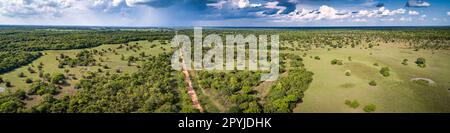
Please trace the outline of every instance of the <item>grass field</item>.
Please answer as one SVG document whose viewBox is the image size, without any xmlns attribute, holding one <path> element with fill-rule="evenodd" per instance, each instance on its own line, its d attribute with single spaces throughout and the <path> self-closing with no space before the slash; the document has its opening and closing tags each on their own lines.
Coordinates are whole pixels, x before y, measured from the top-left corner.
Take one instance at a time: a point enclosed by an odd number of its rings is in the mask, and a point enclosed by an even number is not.
<svg viewBox="0 0 450 133">
<path fill-rule="evenodd" d="M 1 88 L 2 87 L 9 89 L 27 89 L 31 85 L 24 82 L 28 78 L 32 78 L 33 81 L 40 79 L 37 72 L 35 73 L 30 73 L 28 70 L 28 66 L 35 70 L 38 70 L 37 66 L 41 63 L 44 64 L 42 70 L 46 73 L 54 74 L 57 73 L 62 73 L 66 75 L 73 75 L 78 79 L 69 78 L 67 81 L 69 85 L 63 86 L 61 93 L 57 96 L 62 96 L 68 94 L 70 94 L 76 91 L 73 87 L 83 75 L 85 75 L 89 72 L 97 72 L 99 68 L 103 70 L 103 75 L 108 70 L 111 74 L 116 73 L 116 69 L 120 69 L 124 73 L 130 73 L 137 70 L 137 65 L 139 65 L 139 62 L 128 67 L 128 61 L 121 59 L 122 55 L 126 58 L 132 55 L 137 57 L 141 52 L 145 52 L 148 55 L 156 55 L 160 53 L 164 52 L 162 48 L 169 50 L 171 45 L 160 45 L 159 41 L 150 42 L 146 41 L 138 41 L 136 42 L 129 42 L 129 45 L 138 45 L 143 47 L 139 50 L 134 51 L 132 50 L 126 50 L 125 48 L 119 49 L 115 49 L 120 45 L 116 44 L 108 44 L 99 46 L 94 48 L 89 48 L 85 50 L 93 50 L 95 49 L 100 51 L 103 49 L 114 49 L 118 53 L 117 55 L 112 52 L 108 52 L 104 54 L 104 56 L 95 55 L 94 57 L 97 61 L 97 62 L 110 67 L 110 69 L 105 69 L 100 66 L 79 66 L 72 68 L 66 65 L 65 68 L 58 68 L 58 60 L 55 60 L 62 54 L 71 57 L 75 57 L 76 54 L 81 51 L 81 49 L 75 50 L 53 50 L 41 51 L 44 55 L 27 66 L 23 66 L 12 71 L 1 75 L 2 78 L 7 80 L 12 83 L 13 87 L 8 88 L 4 86 L 6 84 L 1 84 Z M 26 77 L 21 78 L 18 76 L 20 73 L 24 73 Z M 67 74 L 65 71 L 67 68 L 69 71 Z M 155 47 L 150 47 L 155 43 Z M 103 62 L 101 62 L 99 58 L 102 58 Z M 33 99 L 39 99 L 38 97 Z"/>
<path fill-rule="evenodd" d="M 334 49 L 329 50 L 321 48 L 313 49 L 306 52 L 308 55 L 304 59 L 307 70 L 314 72 L 313 81 L 306 93 L 302 103 L 297 104 L 293 112 L 362 112 L 365 105 L 372 104 L 376 105 L 376 112 L 449 112 L 450 110 L 450 73 L 450 51 L 446 50 L 433 51 L 427 50 L 414 51 L 410 49 L 394 48 L 386 46 L 382 46 L 371 49 L 350 48 Z M 418 84 L 411 81 L 414 78 L 425 78 L 436 82 L 427 86 Z M 420 68 L 414 63 L 418 57 L 424 57 L 427 62 L 426 68 Z M 357 100 L 360 105 L 358 108 L 351 108 L 345 104 L 345 100 Z M 379 72 L 380 68 L 386 66 L 390 68 L 390 77 L 383 77 Z M 343 65 L 331 65 L 330 60 L 337 59 L 343 60 Z M 377 86 L 370 86 L 368 83 L 372 80 L 376 81 Z M 408 65 L 401 64 L 403 59 L 408 59 Z M 345 71 L 351 71 L 351 76 L 345 76 Z M 320 56 L 320 61 L 309 57 Z M 302 55 L 304 52 L 295 51 L 294 53 Z M 350 55 L 352 57 L 352 61 L 347 60 Z M 380 66 L 374 66 L 375 62 Z"/>
</svg>

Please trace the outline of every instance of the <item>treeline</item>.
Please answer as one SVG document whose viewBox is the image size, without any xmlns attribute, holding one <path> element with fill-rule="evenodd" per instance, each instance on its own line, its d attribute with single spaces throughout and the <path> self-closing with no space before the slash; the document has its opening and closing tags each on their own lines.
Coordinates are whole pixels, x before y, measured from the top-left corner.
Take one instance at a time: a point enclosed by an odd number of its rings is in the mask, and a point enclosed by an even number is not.
<svg viewBox="0 0 450 133">
<path fill-rule="evenodd" d="M 167 40 L 172 38 L 174 33 L 169 31 L 139 31 L 109 30 L 105 31 L 99 30 L 75 30 L 71 31 L 61 30 L 51 31 L 43 30 L 39 30 L 0 30 L 0 51 L 31 51 L 54 50 L 76 49 L 87 48 L 98 46 L 102 44 L 112 44 L 127 43 L 131 41 L 148 40 Z"/>
<path fill-rule="evenodd" d="M 281 41 L 285 44 L 289 44 L 291 47 L 281 47 L 281 49 L 286 49 L 290 48 L 293 50 L 297 50 L 301 48 L 304 48 L 308 49 L 314 46 L 322 48 L 330 47 L 335 48 L 352 47 L 352 48 L 366 44 L 364 47 L 371 48 L 381 43 L 396 45 L 403 43 L 407 44 L 410 48 L 433 49 L 448 49 L 450 46 L 450 28 L 420 28 L 418 29 L 377 29 L 373 30 L 361 29 L 357 30 L 355 29 L 341 30 L 337 29 L 329 30 L 287 30 L 283 32 L 279 32 Z"/>
<path fill-rule="evenodd" d="M 42 55 L 40 52 L 28 52 L 16 51 L 13 51 L 9 52 L 0 52 L 0 74 L 13 70 L 19 67 L 30 63 L 34 60 L 38 58 Z"/>
</svg>

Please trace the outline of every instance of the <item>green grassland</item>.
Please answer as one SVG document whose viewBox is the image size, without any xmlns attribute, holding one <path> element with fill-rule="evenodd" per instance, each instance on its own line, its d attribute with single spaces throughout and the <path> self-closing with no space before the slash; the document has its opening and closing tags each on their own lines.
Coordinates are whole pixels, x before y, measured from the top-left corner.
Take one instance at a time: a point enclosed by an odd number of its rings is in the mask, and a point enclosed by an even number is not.
<svg viewBox="0 0 450 133">
<path fill-rule="evenodd" d="M 128 65 L 126 58 L 130 56 L 137 56 L 143 52 L 149 55 L 157 55 L 164 52 L 163 48 L 164 49 L 169 50 L 171 45 L 161 45 L 159 41 L 147 42 L 149 41 L 137 41 L 135 42 L 129 42 L 128 45 L 134 45 L 143 46 L 139 49 L 130 49 L 128 50 L 124 48 L 120 49 L 117 49 L 119 45 L 117 44 L 107 44 L 92 48 L 69 50 L 48 50 L 42 51 L 43 56 L 35 60 L 31 63 L 29 65 L 23 66 L 12 71 L 1 75 L 2 79 L 10 81 L 13 87 L 5 87 L 5 84 L 0 84 L 1 87 L 9 89 L 24 89 L 26 90 L 31 86 L 25 82 L 27 78 L 31 78 L 33 81 L 41 79 L 38 75 L 38 72 L 34 73 L 29 73 L 28 68 L 30 67 L 37 72 L 38 70 L 37 66 L 41 63 L 44 65 L 42 69 L 44 73 L 48 73 L 52 75 L 56 73 L 62 73 L 69 77 L 73 77 L 65 81 L 69 84 L 62 87 L 61 93 L 57 96 L 63 96 L 75 92 L 74 85 L 79 82 L 83 75 L 86 75 L 90 72 L 98 72 L 98 69 L 102 69 L 104 75 L 108 70 L 110 74 L 116 73 L 116 69 L 120 69 L 122 73 L 131 73 L 137 71 L 137 67 L 139 66 L 140 62 L 138 62 Z M 82 50 L 96 50 L 100 51 L 104 50 L 107 51 L 107 49 L 114 49 L 118 54 L 111 52 L 107 52 L 102 56 L 98 55 L 94 55 L 95 60 L 102 65 L 100 66 L 79 66 L 73 67 L 66 66 L 63 68 L 58 68 L 58 62 L 57 58 L 62 54 L 67 55 L 65 56 L 73 57 Z M 17 76 L 21 73 L 24 73 L 26 77 L 21 77 Z M 108 69 L 102 68 L 106 65 L 110 68 Z M 122 60 L 122 54 L 125 58 L 125 60 Z M 68 72 L 64 71 L 68 70 Z"/>
<path fill-rule="evenodd" d="M 375 104 L 377 108 L 375 112 L 450 112 L 450 93 L 448 89 L 450 88 L 450 51 L 446 50 L 424 50 L 414 51 L 411 49 L 395 48 L 384 45 L 370 49 L 358 48 L 349 48 L 333 49 L 329 50 L 321 48 L 315 48 L 306 52 L 308 56 L 303 58 L 307 70 L 314 72 L 314 80 L 306 92 L 302 103 L 298 104 L 293 112 L 363 112 L 363 106 L 370 104 Z M 414 78 L 425 78 L 433 80 L 435 83 L 428 86 L 417 84 L 410 80 Z M 424 68 L 420 68 L 414 63 L 418 57 L 425 57 L 428 65 Z M 361 105 L 357 108 L 351 108 L 345 104 L 345 100 L 357 100 Z M 379 72 L 380 68 L 386 66 L 390 68 L 390 77 L 383 77 Z M 343 65 L 331 65 L 330 60 L 337 59 L 343 60 Z M 372 80 L 376 81 L 377 86 L 370 86 L 368 83 Z M 401 64 L 403 59 L 408 59 L 408 65 Z M 351 76 L 345 76 L 345 71 L 351 71 Z M 320 61 L 309 57 L 320 56 Z M 294 53 L 302 55 L 304 52 L 295 51 Z M 352 61 L 347 60 L 350 55 L 352 57 Z M 375 62 L 380 66 L 374 66 Z"/>
</svg>

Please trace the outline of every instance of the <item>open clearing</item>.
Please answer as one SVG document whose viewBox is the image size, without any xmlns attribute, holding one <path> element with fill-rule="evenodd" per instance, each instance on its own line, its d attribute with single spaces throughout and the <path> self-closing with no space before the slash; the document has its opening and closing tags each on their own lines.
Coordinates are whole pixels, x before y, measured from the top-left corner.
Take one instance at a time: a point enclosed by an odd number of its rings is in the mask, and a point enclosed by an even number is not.
<svg viewBox="0 0 450 133">
<path fill-rule="evenodd" d="M 377 108 L 376 112 L 450 112 L 450 94 L 447 89 L 450 88 L 449 80 L 450 74 L 450 51 L 446 50 L 433 51 L 427 50 L 414 51 L 411 49 L 406 49 L 386 47 L 378 47 L 371 49 L 347 48 L 326 50 L 328 49 L 313 49 L 306 52 L 309 56 L 320 56 L 321 60 L 304 57 L 304 62 L 308 70 L 314 72 L 313 81 L 306 93 L 302 103 L 297 104 L 293 112 L 363 112 L 362 106 L 369 104 L 375 104 Z M 409 81 L 413 78 L 426 77 L 434 80 L 435 85 L 431 86 L 422 86 Z M 344 104 L 344 100 L 352 100 L 357 99 L 361 105 L 359 108 L 353 109 Z M 418 67 L 414 62 L 419 57 L 424 57 L 427 61 L 427 67 L 423 68 Z M 383 77 L 379 72 L 380 68 L 386 66 L 390 68 L 390 77 Z M 334 59 L 339 59 L 343 60 L 343 65 L 331 65 L 330 61 Z M 372 80 L 377 81 L 377 86 L 371 86 L 367 83 Z M 401 65 L 402 59 L 409 59 L 408 65 Z M 351 70 L 351 76 L 345 76 L 345 70 Z M 352 57 L 352 61 L 347 60 L 350 55 Z M 304 53 L 296 51 L 293 53 L 302 54 Z M 379 66 L 372 65 L 377 62 Z"/>
</svg>

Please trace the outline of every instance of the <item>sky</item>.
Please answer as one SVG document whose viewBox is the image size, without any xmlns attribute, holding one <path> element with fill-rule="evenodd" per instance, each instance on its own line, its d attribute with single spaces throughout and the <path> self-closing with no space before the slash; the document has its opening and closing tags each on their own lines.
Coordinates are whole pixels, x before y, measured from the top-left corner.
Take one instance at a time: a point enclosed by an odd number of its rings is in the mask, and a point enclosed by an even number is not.
<svg viewBox="0 0 450 133">
<path fill-rule="evenodd" d="M 260 27 L 279 26 L 299 27 L 318 26 L 450 26 L 450 0 L 0 0 L 0 25 L 66 25 L 89 26 L 164 26 L 168 27 L 183 26 L 256 26 Z"/>
</svg>

